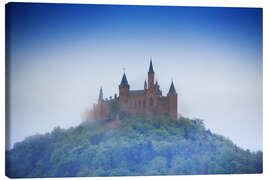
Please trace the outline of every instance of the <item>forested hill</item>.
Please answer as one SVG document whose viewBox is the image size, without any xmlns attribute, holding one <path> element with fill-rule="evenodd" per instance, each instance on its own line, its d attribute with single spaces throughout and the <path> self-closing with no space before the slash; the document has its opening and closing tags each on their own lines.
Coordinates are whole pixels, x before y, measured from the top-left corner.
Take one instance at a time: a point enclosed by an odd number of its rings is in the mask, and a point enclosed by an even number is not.
<svg viewBox="0 0 270 180">
<path fill-rule="evenodd" d="M 109 128 L 106 124 L 90 123 L 84 123 L 79 126 L 66 129 L 56 128 L 50 133 L 43 135 L 37 135 L 27 138 L 23 141 L 14 145 L 14 148 L 6 153 L 6 172 L 8 177 L 56 177 L 79 176 L 103 176 L 142 175 L 163 175 L 186 174 L 218 174 L 241 173 L 262 173 L 262 151 L 252 152 L 240 148 L 228 139 L 220 135 L 214 134 L 205 128 L 202 120 L 192 120 L 185 118 L 174 120 L 166 116 L 154 118 L 123 115 L 121 118 L 121 124 L 113 128 Z"/>
</svg>

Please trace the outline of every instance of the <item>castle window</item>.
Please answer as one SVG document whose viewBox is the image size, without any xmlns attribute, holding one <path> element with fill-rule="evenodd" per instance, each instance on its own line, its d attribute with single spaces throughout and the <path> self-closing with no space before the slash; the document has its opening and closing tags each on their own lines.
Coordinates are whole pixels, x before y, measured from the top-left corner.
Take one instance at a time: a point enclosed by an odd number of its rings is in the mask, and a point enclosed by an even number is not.
<svg viewBox="0 0 270 180">
<path fill-rule="evenodd" d="M 141 106 L 141 101 L 139 101 L 139 109 Z"/>
<path fill-rule="evenodd" d="M 149 101 L 150 106 L 153 106 L 153 98 L 151 97 Z"/>
<path fill-rule="evenodd" d="M 145 100 L 143 100 L 143 106 L 145 109 L 146 105 Z"/>
<path fill-rule="evenodd" d="M 134 106 L 136 109 L 137 105 L 136 100 Z"/>
</svg>

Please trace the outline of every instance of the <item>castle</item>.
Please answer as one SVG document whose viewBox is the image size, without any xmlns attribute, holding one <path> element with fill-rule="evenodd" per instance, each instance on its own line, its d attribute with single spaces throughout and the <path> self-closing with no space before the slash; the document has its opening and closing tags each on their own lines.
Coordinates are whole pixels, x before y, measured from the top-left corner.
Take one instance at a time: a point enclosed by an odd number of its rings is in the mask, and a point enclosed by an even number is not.
<svg viewBox="0 0 270 180">
<path fill-rule="evenodd" d="M 104 101 L 102 88 L 100 88 L 98 103 L 93 105 L 94 106 L 90 114 L 93 119 L 98 120 L 104 120 L 108 119 L 108 117 L 113 107 L 112 105 L 116 105 L 119 111 L 123 111 L 130 114 L 143 115 L 156 116 L 160 115 L 167 114 L 176 119 L 178 114 L 177 109 L 177 94 L 173 82 L 171 82 L 170 88 L 167 96 L 163 96 L 157 81 L 155 83 L 155 74 L 152 63 L 152 58 L 150 61 L 150 65 L 148 73 L 148 82 L 144 82 L 144 90 L 130 90 L 130 86 L 127 79 L 125 72 L 124 73 L 121 82 L 119 86 L 119 97 L 115 94 L 114 98 L 110 97 L 110 99 L 105 99 Z"/>
</svg>

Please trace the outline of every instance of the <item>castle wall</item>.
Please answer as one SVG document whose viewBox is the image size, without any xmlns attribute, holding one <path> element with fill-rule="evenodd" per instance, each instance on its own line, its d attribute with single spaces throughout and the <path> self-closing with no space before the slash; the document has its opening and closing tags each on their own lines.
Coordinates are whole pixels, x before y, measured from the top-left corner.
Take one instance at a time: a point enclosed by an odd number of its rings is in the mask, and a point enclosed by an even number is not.
<svg viewBox="0 0 270 180">
<path fill-rule="evenodd" d="M 90 116 L 90 118 L 94 119 L 95 120 L 104 120 L 108 119 L 108 118 L 110 111 L 110 105 L 107 103 L 103 101 L 99 101 L 98 104 L 95 104 Z"/>
<path fill-rule="evenodd" d="M 163 115 L 167 113 L 173 118 L 177 118 L 177 95 L 172 95 L 164 97 L 164 96 L 161 97 L 154 94 L 145 93 L 143 94 L 133 94 L 127 93 L 124 99 L 120 97 L 115 100 L 119 101 L 119 107 L 121 111 L 123 111 L 127 112 L 131 114 L 142 115 L 148 115 L 152 116 Z M 99 103 L 94 106 L 92 113 L 92 117 L 96 120 L 105 120 L 108 118 L 110 111 L 110 105 L 104 101 L 99 101 Z M 150 102 L 150 98 L 152 98 L 152 102 Z"/>
<path fill-rule="evenodd" d="M 177 95 L 169 95 L 168 97 L 168 101 L 169 113 L 172 118 L 177 118 Z"/>
<path fill-rule="evenodd" d="M 153 94 L 148 93 L 144 93 L 139 95 L 129 94 L 127 99 L 129 100 L 125 101 L 119 101 L 120 105 L 120 110 L 125 111 L 131 114 L 143 115 L 144 114 L 156 116 L 154 115 L 162 115 L 166 113 L 167 113 L 174 116 L 171 117 L 176 117 L 177 111 L 177 105 L 174 105 L 178 103 L 173 100 L 169 101 L 169 97 L 161 97 L 157 96 L 154 92 Z M 152 102 L 150 102 L 150 98 L 152 98 Z"/>
<path fill-rule="evenodd" d="M 161 114 L 169 113 L 169 107 L 168 98 L 166 97 L 161 97 L 163 98 L 159 98 L 158 101 L 158 112 Z"/>
<path fill-rule="evenodd" d="M 120 100 L 120 110 L 123 110 L 129 112 L 127 113 L 136 114 L 143 114 L 145 113 L 146 103 L 144 94 L 140 95 L 134 95 L 130 94 L 128 99 L 129 100 L 125 102 L 121 102 Z"/>
</svg>

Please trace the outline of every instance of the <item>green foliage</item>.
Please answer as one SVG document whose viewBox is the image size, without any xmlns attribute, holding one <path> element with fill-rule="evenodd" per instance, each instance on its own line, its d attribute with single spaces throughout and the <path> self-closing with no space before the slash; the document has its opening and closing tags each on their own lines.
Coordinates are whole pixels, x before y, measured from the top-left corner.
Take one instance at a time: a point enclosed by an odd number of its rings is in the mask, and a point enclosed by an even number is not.
<svg viewBox="0 0 270 180">
<path fill-rule="evenodd" d="M 86 176 L 116 176 L 139 175 L 158 175 L 181 174 L 217 174 L 240 173 L 262 173 L 262 151 L 252 152 L 239 148 L 228 139 L 220 135 L 214 134 L 209 130 L 206 130 L 205 126 L 202 120 L 198 119 L 191 120 L 183 117 L 176 120 L 165 115 L 161 117 L 152 118 L 141 116 L 132 116 L 120 111 L 121 124 L 117 128 L 111 129 L 101 123 L 83 124 L 77 127 L 66 129 L 62 129 L 57 127 L 50 133 L 28 137 L 24 141 L 15 144 L 13 149 L 6 151 L 6 172 L 9 177 L 63 177 Z"/>
</svg>

